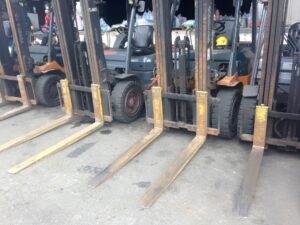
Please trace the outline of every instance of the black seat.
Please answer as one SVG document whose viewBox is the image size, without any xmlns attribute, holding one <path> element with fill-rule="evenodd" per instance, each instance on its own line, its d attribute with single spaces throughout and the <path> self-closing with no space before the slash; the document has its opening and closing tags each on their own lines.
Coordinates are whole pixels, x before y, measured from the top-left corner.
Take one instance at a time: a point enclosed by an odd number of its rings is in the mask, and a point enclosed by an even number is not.
<svg viewBox="0 0 300 225">
<path fill-rule="evenodd" d="M 133 36 L 133 55 L 137 56 L 144 55 L 154 54 L 153 35 L 153 27 L 151 26 L 146 25 L 142 25 L 140 26 L 136 26 Z"/>
<path fill-rule="evenodd" d="M 146 25 L 140 25 L 135 27 L 135 29 L 132 40 L 132 55 L 135 56 L 142 56 L 154 54 L 155 50 L 153 42 L 153 32 L 154 30 L 152 26 Z M 117 39 L 114 44 L 114 46 L 111 50 L 113 51 L 105 51 L 105 56 L 107 61 L 123 61 L 125 62 L 127 54 L 127 51 L 125 47 L 125 43 L 127 42 L 127 34 L 123 33 L 121 33 L 117 38 Z"/>
<path fill-rule="evenodd" d="M 300 48 L 300 23 L 296 23 L 292 25 L 289 30 L 288 35 L 288 39 L 296 44 L 296 45 L 298 49 L 297 48 L 298 52 Z"/>
<path fill-rule="evenodd" d="M 287 44 L 284 49 L 283 52 L 284 56 L 292 56 L 293 53 L 298 52 L 299 52 L 300 48 L 300 23 L 294 23 L 290 28 L 288 32 L 287 40 Z"/>
</svg>

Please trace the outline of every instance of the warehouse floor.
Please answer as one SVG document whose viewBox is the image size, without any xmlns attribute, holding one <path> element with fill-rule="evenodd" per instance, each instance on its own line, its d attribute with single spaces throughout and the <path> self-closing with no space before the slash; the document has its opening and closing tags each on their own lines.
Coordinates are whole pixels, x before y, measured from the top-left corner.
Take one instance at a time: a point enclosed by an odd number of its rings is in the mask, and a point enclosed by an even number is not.
<svg viewBox="0 0 300 225">
<path fill-rule="evenodd" d="M 116 175 L 98 188 L 92 188 L 87 183 L 96 173 L 100 171 L 119 155 L 141 138 L 151 129 L 151 125 L 147 125 L 144 118 L 128 126 L 117 123 L 109 125 L 73 146 L 38 163 L 17 175 L 11 175 L 6 172 L 9 168 L 88 125 L 85 123 L 75 122 L 25 144 L 1 153 L 0 162 L 0 225 L 7 225 L 190 225 L 300 225 L 300 219 L 300 154 L 269 150 L 264 156 L 261 174 L 253 204 L 248 218 L 241 218 L 236 215 L 232 211 L 251 145 L 239 143 L 237 140 L 227 141 L 211 137 L 193 160 L 170 188 L 151 209 L 142 209 L 138 206 L 137 202 L 154 179 L 159 176 L 180 151 L 184 149 L 193 138 L 193 134 L 184 131 L 170 130 Z M 8 120 L 0 122 L 0 142 L 2 143 L 61 116 L 60 109 L 49 109 L 38 107 L 33 110 Z M 13 106 L 8 106 L 0 109 L 1 114 Z"/>
</svg>

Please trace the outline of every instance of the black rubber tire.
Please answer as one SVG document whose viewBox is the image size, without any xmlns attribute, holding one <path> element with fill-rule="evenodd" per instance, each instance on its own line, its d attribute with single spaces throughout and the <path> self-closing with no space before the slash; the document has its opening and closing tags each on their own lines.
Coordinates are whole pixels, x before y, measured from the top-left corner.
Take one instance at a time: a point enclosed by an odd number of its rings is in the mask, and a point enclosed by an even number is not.
<svg viewBox="0 0 300 225">
<path fill-rule="evenodd" d="M 48 107 L 54 107 L 59 105 L 60 104 L 59 95 L 57 88 L 57 83 L 63 78 L 59 75 L 55 74 L 44 74 L 46 75 L 41 75 L 37 80 L 35 86 L 35 91 L 38 102 L 38 103 Z"/>
<path fill-rule="evenodd" d="M 143 110 L 144 106 L 144 102 L 143 91 L 141 86 L 138 82 L 134 81 L 119 81 L 115 86 L 112 92 L 111 99 L 112 103 L 113 115 L 114 119 L 120 122 L 125 123 L 130 123 L 138 119 L 140 116 Z M 136 109 L 131 113 L 129 113 L 126 109 L 127 105 L 128 95 L 133 92 L 137 95 L 138 101 L 136 106 L 134 102 L 134 107 L 136 107 Z"/>
<path fill-rule="evenodd" d="M 242 98 L 241 91 L 239 88 L 223 88 L 218 91 L 217 96 L 220 100 L 218 106 L 214 106 L 212 107 L 211 118 L 211 124 L 213 128 L 218 128 L 218 122 L 219 118 L 218 113 L 220 109 L 221 116 L 220 114 L 220 132 L 219 136 L 223 138 L 230 139 L 236 136 L 237 132 L 237 127 L 238 115 L 241 99 Z"/>
<path fill-rule="evenodd" d="M 240 109 L 238 119 L 238 136 L 240 136 L 240 131 L 241 127 L 243 129 L 242 132 L 244 134 L 248 134 L 252 135 L 254 132 L 254 131 L 255 111 L 257 102 L 257 99 L 255 98 L 247 98 L 243 97 L 241 101 Z"/>
</svg>

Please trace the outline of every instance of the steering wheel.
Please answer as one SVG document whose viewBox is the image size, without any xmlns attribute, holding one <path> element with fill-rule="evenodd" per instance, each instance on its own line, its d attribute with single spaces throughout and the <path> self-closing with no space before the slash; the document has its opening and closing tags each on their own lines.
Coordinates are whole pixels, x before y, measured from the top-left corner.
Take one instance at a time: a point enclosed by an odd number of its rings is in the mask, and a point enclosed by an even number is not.
<svg viewBox="0 0 300 225">
<path fill-rule="evenodd" d="M 122 33 L 128 33 L 128 28 L 126 27 L 119 26 L 121 27 L 116 28 L 116 30 L 119 34 Z"/>
<path fill-rule="evenodd" d="M 221 21 L 214 21 L 215 26 L 214 29 L 218 34 L 223 34 L 226 32 L 224 32 L 226 27 L 225 26 L 225 22 Z"/>
</svg>

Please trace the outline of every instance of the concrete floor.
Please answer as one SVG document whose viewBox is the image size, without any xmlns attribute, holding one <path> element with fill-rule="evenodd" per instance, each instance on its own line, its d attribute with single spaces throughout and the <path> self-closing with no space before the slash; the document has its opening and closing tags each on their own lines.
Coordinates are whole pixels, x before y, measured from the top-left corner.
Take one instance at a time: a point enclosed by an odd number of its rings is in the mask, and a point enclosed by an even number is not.
<svg viewBox="0 0 300 225">
<path fill-rule="evenodd" d="M 184 149 L 193 138 L 193 134 L 184 131 L 170 130 L 116 175 L 101 186 L 95 189 L 87 184 L 90 179 L 143 136 L 151 129 L 151 125 L 147 125 L 144 118 L 130 125 L 119 124 L 115 122 L 69 148 L 50 157 L 36 164 L 17 175 L 11 175 L 6 172 L 9 168 L 86 126 L 86 124 L 75 122 L 27 143 L 1 153 L 0 162 L 0 225 L 142 225 L 296 225 L 300 225 L 300 181 L 299 177 L 300 167 L 300 158 L 298 154 L 269 150 L 264 156 L 260 179 L 258 184 L 255 198 L 248 218 L 241 218 L 236 215 L 232 211 L 251 145 L 239 143 L 237 140 L 227 141 L 211 137 L 188 166 L 171 187 L 158 201 L 151 209 L 142 210 L 136 203 L 154 179 L 159 176 L 180 151 Z M 49 109 L 38 107 L 33 110 L 8 120 L 0 122 L 0 142 L 3 143 L 62 115 L 59 109 Z M 12 107 L 8 106 L 0 109 L 0 114 Z"/>
</svg>

